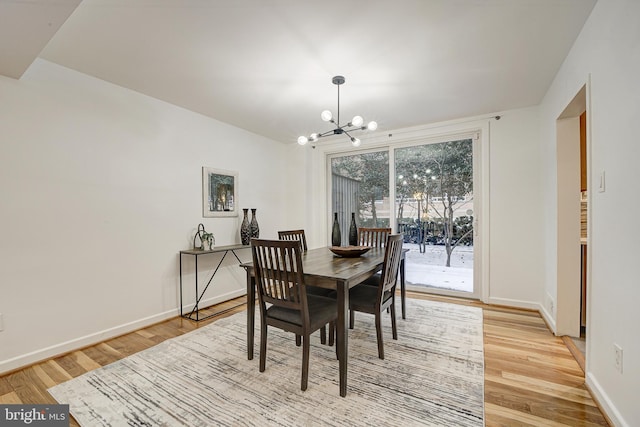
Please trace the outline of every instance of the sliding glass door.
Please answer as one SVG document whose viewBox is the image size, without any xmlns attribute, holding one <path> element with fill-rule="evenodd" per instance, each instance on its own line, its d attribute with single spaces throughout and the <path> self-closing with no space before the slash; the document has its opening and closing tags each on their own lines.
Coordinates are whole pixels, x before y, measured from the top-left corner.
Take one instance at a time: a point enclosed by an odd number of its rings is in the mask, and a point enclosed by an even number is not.
<svg viewBox="0 0 640 427">
<path fill-rule="evenodd" d="M 404 233 L 404 247 L 409 249 L 406 260 L 407 284 L 421 290 L 449 293 L 474 294 L 474 258 L 473 143 L 472 139 L 459 140 L 410 146 L 394 149 L 395 169 L 395 214 L 398 231 Z"/>
<path fill-rule="evenodd" d="M 394 233 L 404 233 L 404 247 L 410 250 L 406 256 L 406 282 L 409 289 L 440 294 L 471 297 L 479 297 L 480 289 L 474 277 L 474 239 L 477 240 L 477 223 L 475 211 L 478 207 L 474 202 L 475 170 L 477 151 L 473 138 L 465 138 L 384 148 L 377 151 L 329 155 L 332 221 L 336 212 L 341 229 L 342 245 L 348 245 L 349 228 L 353 212 L 358 227 L 391 227 Z"/>
</svg>

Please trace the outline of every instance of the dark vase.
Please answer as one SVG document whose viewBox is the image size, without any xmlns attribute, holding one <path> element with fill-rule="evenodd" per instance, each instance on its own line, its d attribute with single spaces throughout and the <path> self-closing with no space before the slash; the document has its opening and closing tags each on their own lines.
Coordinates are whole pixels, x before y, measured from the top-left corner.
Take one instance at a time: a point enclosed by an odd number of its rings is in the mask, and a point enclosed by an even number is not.
<svg viewBox="0 0 640 427">
<path fill-rule="evenodd" d="M 256 214 L 256 208 L 252 208 L 251 211 L 252 212 L 252 216 L 250 224 L 250 237 L 253 238 L 259 238 L 259 225 L 257 221 Z"/>
<path fill-rule="evenodd" d="M 338 212 L 334 213 L 334 219 L 332 231 L 332 246 L 341 246 L 341 235 L 340 226 L 338 220 Z"/>
<path fill-rule="evenodd" d="M 349 245 L 354 246 L 358 245 L 357 244 L 357 226 L 355 218 L 355 213 L 352 213 L 351 220 L 351 222 L 349 232 Z"/>
<path fill-rule="evenodd" d="M 250 224 L 248 218 L 248 209 L 243 209 L 244 217 L 240 228 L 241 242 L 243 245 L 247 245 L 250 243 L 251 233 L 250 228 Z"/>
</svg>

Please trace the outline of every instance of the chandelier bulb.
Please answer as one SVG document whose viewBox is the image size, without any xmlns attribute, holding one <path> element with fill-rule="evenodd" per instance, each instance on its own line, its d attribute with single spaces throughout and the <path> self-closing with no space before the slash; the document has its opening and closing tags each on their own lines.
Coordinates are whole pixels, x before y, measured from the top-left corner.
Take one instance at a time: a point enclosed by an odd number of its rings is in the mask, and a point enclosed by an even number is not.
<svg viewBox="0 0 640 427">
<path fill-rule="evenodd" d="M 307 144 L 308 140 L 308 138 L 304 136 L 300 136 L 297 141 L 299 145 L 303 145 Z"/>
<path fill-rule="evenodd" d="M 357 127 L 361 127 L 362 126 L 364 121 L 362 117 L 357 115 L 358 116 L 354 116 L 351 122 L 352 125 Z"/>
<path fill-rule="evenodd" d="M 324 110 L 321 114 L 321 119 L 326 122 L 327 122 L 331 121 L 332 117 L 332 115 L 331 111 L 327 110 Z"/>
<path fill-rule="evenodd" d="M 375 131 L 376 130 L 378 126 L 377 122 L 373 121 L 370 121 L 367 125 L 367 129 L 371 131 Z"/>
<path fill-rule="evenodd" d="M 319 136 L 317 133 L 313 133 L 309 136 L 309 140 L 312 142 L 316 142 L 318 140 Z"/>
<path fill-rule="evenodd" d="M 357 138 L 353 137 L 351 139 L 353 147 L 359 147 L 361 144 L 361 140 Z"/>
</svg>

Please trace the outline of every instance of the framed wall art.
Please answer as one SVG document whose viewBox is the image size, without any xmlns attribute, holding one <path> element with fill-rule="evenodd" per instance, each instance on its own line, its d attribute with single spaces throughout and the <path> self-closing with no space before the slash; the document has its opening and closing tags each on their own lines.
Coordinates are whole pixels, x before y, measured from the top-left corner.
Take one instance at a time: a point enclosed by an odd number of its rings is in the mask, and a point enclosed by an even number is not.
<svg viewBox="0 0 640 427">
<path fill-rule="evenodd" d="M 232 217 L 238 215 L 238 173 L 236 172 L 206 167 L 202 167 L 202 174 L 203 210 L 203 217 Z"/>
</svg>

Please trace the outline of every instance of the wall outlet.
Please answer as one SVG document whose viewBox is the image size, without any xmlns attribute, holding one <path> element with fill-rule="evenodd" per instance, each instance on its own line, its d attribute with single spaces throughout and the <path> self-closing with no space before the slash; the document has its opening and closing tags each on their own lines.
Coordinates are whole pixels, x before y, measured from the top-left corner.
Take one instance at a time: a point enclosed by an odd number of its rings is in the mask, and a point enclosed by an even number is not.
<svg viewBox="0 0 640 427">
<path fill-rule="evenodd" d="M 617 371 L 620 373 L 624 372 L 623 371 L 623 351 L 622 347 L 617 344 L 614 343 L 614 344 L 615 366 Z"/>
</svg>

